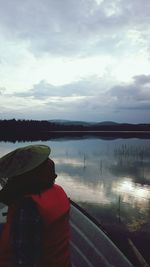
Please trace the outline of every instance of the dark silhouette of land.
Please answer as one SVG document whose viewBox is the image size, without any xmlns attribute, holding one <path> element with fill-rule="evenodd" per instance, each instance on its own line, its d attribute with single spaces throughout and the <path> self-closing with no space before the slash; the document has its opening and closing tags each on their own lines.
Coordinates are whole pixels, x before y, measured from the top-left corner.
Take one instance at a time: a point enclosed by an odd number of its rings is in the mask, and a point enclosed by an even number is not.
<svg viewBox="0 0 150 267">
<path fill-rule="evenodd" d="M 7 141 L 11 141 L 20 140 L 18 141 L 46 140 L 64 138 L 68 139 L 96 137 L 97 138 L 108 138 L 112 139 L 121 137 L 122 138 L 129 138 L 133 137 L 142 138 L 150 138 L 150 124 L 139 124 L 117 123 L 113 122 L 93 123 L 84 122 L 68 121 L 54 121 L 41 120 L 43 121 L 35 120 L 20 120 L 13 119 L 9 120 L 0 120 L 0 140 Z"/>
</svg>

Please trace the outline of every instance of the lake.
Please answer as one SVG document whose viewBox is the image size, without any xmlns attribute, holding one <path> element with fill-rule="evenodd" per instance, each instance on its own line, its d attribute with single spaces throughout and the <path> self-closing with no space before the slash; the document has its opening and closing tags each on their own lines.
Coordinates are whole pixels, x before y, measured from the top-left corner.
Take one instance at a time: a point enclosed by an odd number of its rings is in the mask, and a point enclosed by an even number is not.
<svg viewBox="0 0 150 267">
<path fill-rule="evenodd" d="M 85 139 L 65 139 L 61 139 L 41 142 L 0 142 L 0 156 L 18 147 L 30 144 L 46 144 L 52 148 L 51 157 L 55 162 L 56 166 L 56 172 L 58 175 L 56 182 L 64 188 L 70 198 L 84 208 L 93 216 L 97 219 L 108 234 L 115 242 L 119 246 L 124 250 L 126 246 L 127 239 L 130 238 L 136 245 L 148 262 L 149 260 L 150 234 L 150 139 L 118 139 L 112 140 L 110 139 L 89 138 Z"/>
</svg>

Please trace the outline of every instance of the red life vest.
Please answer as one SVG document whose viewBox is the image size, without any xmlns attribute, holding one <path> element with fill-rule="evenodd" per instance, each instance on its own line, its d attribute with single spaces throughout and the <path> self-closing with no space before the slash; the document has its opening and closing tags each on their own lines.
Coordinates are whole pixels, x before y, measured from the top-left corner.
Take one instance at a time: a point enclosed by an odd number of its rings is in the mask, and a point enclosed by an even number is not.
<svg viewBox="0 0 150 267">
<path fill-rule="evenodd" d="M 43 256 L 39 265 L 41 267 L 68 267 L 70 259 L 69 246 L 69 210 L 70 206 L 69 201 L 63 189 L 59 185 L 54 185 L 53 187 L 44 192 L 39 195 L 32 195 L 30 196 L 37 205 L 39 211 L 43 220 L 44 224 L 43 252 Z M 8 211 L 7 221 L 4 227 L 0 240 L 0 267 L 15 267 L 14 261 L 14 257 L 12 251 L 10 241 L 10 230 L 14 212 L 17 207 L 11 207 Z"/>
</svg>

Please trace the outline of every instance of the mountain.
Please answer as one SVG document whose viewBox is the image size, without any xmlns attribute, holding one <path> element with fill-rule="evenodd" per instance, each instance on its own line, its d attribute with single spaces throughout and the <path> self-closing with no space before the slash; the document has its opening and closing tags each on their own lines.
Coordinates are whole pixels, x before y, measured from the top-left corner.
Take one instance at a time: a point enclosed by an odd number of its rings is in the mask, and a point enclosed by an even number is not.
<svg viewBox="0 0 150 267">
<path fill-rule="evenodd" d="M 49 122 L 54 123 L 61 125 L 69 125 L 67 126 L 72 125 L 78 125 L 87 126 L 98 125 L 96 126 L 101 125 L 116 125 L 120 124 L 112 121 L 95 122 L 91 122 L 79 121 L 63 120 L 55 119 L 57 120 L 48 120 Z"/>
<path fill-rule="evenodd" d="M 116 122 L 110 121 L 105 121 L 97 123 L 94 124 L 101 125 L 117 125 L 121 124 Z"/>
</svg>

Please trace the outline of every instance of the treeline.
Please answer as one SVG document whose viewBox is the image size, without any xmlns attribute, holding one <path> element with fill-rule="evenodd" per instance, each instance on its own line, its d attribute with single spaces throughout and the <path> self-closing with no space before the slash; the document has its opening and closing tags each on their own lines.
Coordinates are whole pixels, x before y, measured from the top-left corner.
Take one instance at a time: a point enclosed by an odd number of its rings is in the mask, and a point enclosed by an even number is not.
<svg viewBox="0 0 150 267">
<path fill-rule="evenodd" d="M 0 141 L 8 141 L 12 142 L 21 141 L 31 141 L 61 139 L 74 139 L 78 138 L 79 139 L 83 138 L 94 137 L 103 139 L 125 138 L 137 137 L 138 138 L 146 138 L 150 139 L 150 124 L 116 124 L 106 125 L 95 123 L 97 124 L 76 124 L 73 122 L 68 124 L 43 120 L 42 121 L 34 120 L 17 120 L 14 119 L 10 120 L 0 120 Z"/>
<path fill-rule="evenodd" d="M 53 123 L 51 124 L 47 121 L 28 120 L 20 120 L 13 119 L 9 120 L 0 120 L 0 131 L 5 132 L 9 131 L 12 132 L 23 132 L 29 131 L 34 132 L 38 130 L 41 131 L 43 131 L 50 130 L 52 126 L 53 128 Z"/>
<path fill-rule="evenodd" d="M 53 121 L 53 122 L 45 120 L 40 121 L 38 120 L 20 120 L 13 119 L 9 120 L 0 120 L 0 132 L 18 132 L 22 133 L 27 132 L 33 132 L 35 133 L 37 131 L 41 132 L 54 131 L 150 131 L 150 124 L 131 124 L 125 123 L 115 124 L 103 124 L 99 123 L 91 124 L 83 124 L 85 123 L 77 124 L 73 122 L 73 121 L 68 124 L 56 122 Z"/>
<path fill-rule="evenodd" d="M 5 141 L 16 142 L 16 140 L 21 142 L 22 141 L 49 140 L 48 132 L 51 131 L 52 128 L 50 126 L 54 127 L 53 126 L 53 124 L 50 125 L 48 121 L 27 120 L 20 120 L 13 119 L 9 120 L 0 120 L 0 140 Z"/>
</svg>

